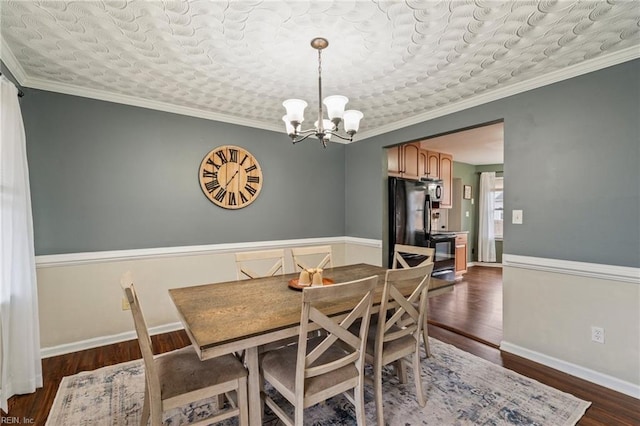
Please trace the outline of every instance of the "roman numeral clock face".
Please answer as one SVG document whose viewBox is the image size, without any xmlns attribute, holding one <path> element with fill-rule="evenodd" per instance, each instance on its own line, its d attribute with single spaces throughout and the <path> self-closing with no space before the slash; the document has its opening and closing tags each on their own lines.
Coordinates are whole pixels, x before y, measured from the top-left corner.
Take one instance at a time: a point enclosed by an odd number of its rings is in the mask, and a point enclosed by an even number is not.
<svg viewBox="0 0 640 426">
<path fill-rule="evenodd" d="M 262 187 L 262 172 L 259 164 L 253 155 L 241 147 L 226 145 L 214 149 L 206 155 L 200 166 L 199 173 L 200 185 L 206 197 L 211 201 L 221 207 L 228 209 L 237 209 L 245 207 L 252 203 L 258 196 Z"/>
</svg>

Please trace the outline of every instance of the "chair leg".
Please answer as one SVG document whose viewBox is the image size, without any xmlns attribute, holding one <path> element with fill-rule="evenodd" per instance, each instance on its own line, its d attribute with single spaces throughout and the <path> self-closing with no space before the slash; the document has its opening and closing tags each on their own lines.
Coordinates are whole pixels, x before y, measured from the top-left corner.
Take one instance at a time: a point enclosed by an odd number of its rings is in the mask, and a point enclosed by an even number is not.
<svg viewBox="0 0 640 426">
<path fill-rule="evenodd" d="M 366 426 L 366 420 L 364 408 L 364 387 L 363 380 L 360 380 L 359 384 L 355 387 L 354 392 L 354 399 L 357 424 L 359 426 Z"/>
<path fill-rule="evenodd" d="M 146 382 L 146 378 L 145 380 L 145 389 L 143 407 L 141 417 L 141 426 L 147 426 L 149 420 L 150 414 L 150 410 L 149 391 Z"/>
<path fill-rule="evenodd" d="M 377 418 L 377 422 L 378 426 L 384 426 L 383 400 L 382 391 L 382 367 L 381 363 L 376 362 L 374 365 L 374 388 L 376 407 Z"/>
<path fill-rule="evenodd" d="M 425 396 L 424 395 L 422 382 L 421 375 L 420 354 L 419 349 L 419 341 L 417 344 L 416 351 L 413 356 L 413 369 L 414 377 L 416 388 L 416 394 L 418 402 L 420 407 L 424 407 L 426 404 Z"/>
<path fill-rule="evenodd" d="M 406 383 L 408 379 L 406 367 L 404 363 L 403 364 L 402 359 L 400 359 L 394 362 L 394 366 L 396 373 L 398 377 L 399 383 L 404 384 Z"/>
<path fill-rule="evenodd" d="M 216 399 L 217 401 L 218 410 L 222 410 L 225 404 L 225 397 L 224 393 L 217 395 Z"/>
<path fill-rule="evenodd" d="M 238 379 L 238 388 L 237 390 L 239 414 L 239 426 L 249 426 L 248 400 L 247 381 L 246 377 L 241 377 L 243 378 Z"/>
<path fill-rule="evenodd" d="M 151 404 L 151 426 L 162 426 L 163 423 L 162 418 L 162 405 L 161 401 L 157 400 L 152 400 L 150 406 Z"/>
<path fill-rule="evenodd" d="M 297 426 L 303 426 L 304 418 L 304 410 L 302 402 L 300 404 L 296 404 L 294 408 L 294 425 Z"/>
<path fill-rule="evenodd" d="M 423 337 L 426 356 L 426 358 L 432 357 L 431 356 L 431 355 L 428 337 L 428 322 L 426 314 L 425 314 L 424 318 L 423 327 Z"/>
</svg>

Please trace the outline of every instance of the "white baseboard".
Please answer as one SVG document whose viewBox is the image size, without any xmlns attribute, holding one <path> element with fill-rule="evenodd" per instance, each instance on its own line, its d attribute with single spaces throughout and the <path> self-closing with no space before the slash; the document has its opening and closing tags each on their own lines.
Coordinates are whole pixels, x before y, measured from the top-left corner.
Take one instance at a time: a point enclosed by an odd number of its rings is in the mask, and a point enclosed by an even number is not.
<svg viewBox="0 0 640 426">
<path fill-rule="evenodd" d="M 41 349 L 40 353 L 42 358 L 46 358 L 70 353 L 112 344 L 134 339 L 138 339 L 135 331 L 130 331 L 113 335 L 98 337 Z M 178 322 L 148 328 L 150 335 L 155 335 L 183 329 L 183 324 Z"/>
<path fill-rule="evenodd" d="M 496 263 L 478 262 L 471 262 L 467 265 L 470 266 L 478 266 L 485 267 L 502 268 L 502 263 Z"/>
<path fill-rule="evenodd" d="M 504 341 L 500 343 L 500 350 L 506 352 L 510 353 L 571 375 L 630 396 L 640 399 L 640 386 L 584 367 L 559 359 Z"/>
</svg>

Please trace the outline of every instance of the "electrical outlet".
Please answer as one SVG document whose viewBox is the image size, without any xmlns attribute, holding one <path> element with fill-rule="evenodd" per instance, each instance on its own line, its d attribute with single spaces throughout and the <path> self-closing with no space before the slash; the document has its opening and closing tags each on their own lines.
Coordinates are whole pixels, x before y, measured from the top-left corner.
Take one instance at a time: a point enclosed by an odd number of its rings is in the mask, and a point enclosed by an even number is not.
<svg viewBox="0 0 640 426">
<path fill-rule="evenodd" d="M 592 341 L 603 344 L 605 343 L 605 333 L 604 329 L 605 328 L 592 326 L 591 329 L 591 335 Z"/>
<path fill-rule="evenodd" d="M 130 310 L 130 305 L 126 297 L 123 297 L 122 299 L 121 306 L 123 311 Z"/>
</svg>

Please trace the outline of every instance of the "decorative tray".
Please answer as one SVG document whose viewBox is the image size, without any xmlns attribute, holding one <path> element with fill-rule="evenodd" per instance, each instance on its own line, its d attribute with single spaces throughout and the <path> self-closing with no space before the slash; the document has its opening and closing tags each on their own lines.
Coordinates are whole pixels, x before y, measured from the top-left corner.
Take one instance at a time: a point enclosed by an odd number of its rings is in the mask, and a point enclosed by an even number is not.
<svg viewBox="0 0 640 426">
<path fill-rule="evenodd" d="M 304 285 L 298 285 L 299 279 L 297 278 L 289 280 L 288 285 L 291 288 L 297 290 L 301 290 L 306 287 L 310 287 L 311 285 L 312 284 Z M 330 285 L 335 283 L 335 281 L 329 278 L 324 278 L 322 279 L 323 285 Z"/>
</svg>

